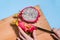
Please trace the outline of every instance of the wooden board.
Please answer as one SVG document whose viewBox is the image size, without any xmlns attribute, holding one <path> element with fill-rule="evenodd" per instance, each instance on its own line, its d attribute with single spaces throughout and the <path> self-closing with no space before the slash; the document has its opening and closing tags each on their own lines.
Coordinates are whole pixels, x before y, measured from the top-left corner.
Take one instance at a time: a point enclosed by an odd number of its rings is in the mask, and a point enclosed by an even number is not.
<svg viewBox="0 0 60 40">
<path fill-rule="evenodd" d="M 51 31 L 50 25 L 48 23 L 43 13 L 38 5 L 34 7 L 39 10 L 40 14 L 40 18 L 38 19 L 37 23 L 33 24 L 35 25 L 42 28 L 46 29 Z M 46 32 L 39 30 L 37 30 L 36 33 L 37 39 L 40 40 L 54 40 L 50 34 Z"/>
</svg>

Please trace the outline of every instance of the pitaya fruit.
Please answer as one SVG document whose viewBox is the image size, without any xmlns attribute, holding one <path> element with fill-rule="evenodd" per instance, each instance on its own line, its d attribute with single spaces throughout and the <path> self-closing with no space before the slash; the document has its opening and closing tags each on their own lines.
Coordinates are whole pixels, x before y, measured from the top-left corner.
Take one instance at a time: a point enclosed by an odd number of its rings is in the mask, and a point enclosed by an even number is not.
<svg viewBox="0 0 60 40">
<path fill-rule="evenodd" d="M 36 22 L 36 20 L 37 22 L 39 15 L 40 17 L 39 12 L 36 8 L 32 7 L 28 7 L 24 9 L 23 9 L 20 13 L 21 16 L 24 21 L 29 22 Z"/>
<path fill-rule="evenodd" d="M 20 11 L 20 13 L 18 14 L 18 16 L 20 19 L 23 19 L 21 21 L 18 21 L 18 26 L 21 27 L 25 32 L 31 32 L 32 33 L 33 31 L 37 29 L 34 25 L 26 23 L 24 21 L 32 23 L 31 22 L 36 22 L 38 20 L 38 17 L 40 17 L 40 15 L 39 15 L 39 11 L 35 8 L 34 7 L 28 7 L 22 10 L 22 11 Z M 23 21 L 24 20 L 24 21 Z"/>
<path fill-rule="evenodd" d="M 36 31 L 36 27 L 31 24 L 27 24 L 21 21 L 21 23 L 19 20 L 18 25 L 18 26 L 22 28 L 25 32 L 29 32 L 32 33 L 35 29 Z"/>
<path fill-rule="evenodd" d="M 30 24 L 28 24 L 32 27 L 28 30 L 31 32 L 32 32 L 37 29 L 34 25 Z"/>
</svg>

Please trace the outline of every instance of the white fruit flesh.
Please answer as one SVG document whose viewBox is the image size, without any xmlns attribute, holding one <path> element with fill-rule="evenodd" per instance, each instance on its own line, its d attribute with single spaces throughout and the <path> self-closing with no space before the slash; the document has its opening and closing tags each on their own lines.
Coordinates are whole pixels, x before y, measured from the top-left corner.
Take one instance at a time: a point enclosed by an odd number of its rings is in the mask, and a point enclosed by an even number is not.
<svg viewBox="0 0 60 40">
<path fill-rule="evenodd" d="M 29 21 L 35 21 L 37 19 L 38 15 L 38 11 L 36 9 L 32 8 L 27 8 L 23 10 L 23 12 L 22 16 L 24 20 Z"/>
</svg>

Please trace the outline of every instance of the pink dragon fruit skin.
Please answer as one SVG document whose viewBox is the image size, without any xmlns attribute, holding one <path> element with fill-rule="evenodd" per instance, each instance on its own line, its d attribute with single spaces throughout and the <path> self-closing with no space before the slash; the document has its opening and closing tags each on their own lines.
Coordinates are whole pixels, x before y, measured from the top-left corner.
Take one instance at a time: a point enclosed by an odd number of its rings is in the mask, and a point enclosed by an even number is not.
<svg viewBox="0 0 60 40">
<path fill-rule="evenodd" d="M 34 25 L 30 24 L 31 28 L 30 27 L 29 31 L 32 32 L 37 29 Z"/>
<path fill-rule="evenodd" d="M 30 24 L 26 24 L 32 27 L 27 28 L 25 25 L 25 22 L 29 23 L 27 22 L 31 23 L 29 22 L 35 22 L 33 23 L 37 22 L 38 18 L 39 16 L 40 18 L 39 11 L 37 9 L 31 6 L 32 7 L 27 7 L 25 8 L 21 11 L 20 12 L 18 16 L 18 18 L 22 18 L 20 19 L 24 21 L 18 21 L 18 26 L 22 28 L 24 30 L 22 31 L 28 32 L 32 32 L 37 29 L 34 25 Z M 31 8 L 36 10 L 37 12 L 38 13 L 34 15 L 37 15 L 35 19 L 34 17 L 32 21 L 32 19 L 28 20 L 28 18 L 32 17 L 30 16 L 26 19 L 24 16 L 24 12 L 25 14 L 24 10 L 28 8 Z M 35 14 L 35 11 L 34 12 Z M 30 14 L 31 14 L 31 13 L 30 12 Z"/>
<path fill-rule="evenodd" d="M 32 27 L 28 29 L 27 29 L 25 25 L 24 27 L 25 23 L 21 21 L 21 23 L 19 20 L 18 25 L 18 26 L 22 28 L 23 30 L 23 31 L 27 32 L 31 32 L 32 33 L 35 29 L 36 31 L 36 27 L 30 24 L 28 24 Z"/>
<path fill-rule="evenodd" d="M 39 11 L 37 9 L 31 6 L 29 7 L 27 7 L 22 10 L 19 14 L 19 17 L 22 17 L 22 21 L 23 20 L 27 22 L 37 22 L 38 18 L 39 16 L 40 18 Z M 37 12 L 37 17 L 33 20 L 27 20 L 22 16 L 25 9 L 28 9 L 26 8 L 31 8 L 36 10 Z M 27 17 L 27 19 L 28 19 L 28 18 Z"/>
<path fill-rule="evenodd" d="M 20 22 L 19 20 L 18 25 L 20 27 L 25 31 L 27 31 L 26 27 L 24 26 L 24 22 Z"/>
</svg>

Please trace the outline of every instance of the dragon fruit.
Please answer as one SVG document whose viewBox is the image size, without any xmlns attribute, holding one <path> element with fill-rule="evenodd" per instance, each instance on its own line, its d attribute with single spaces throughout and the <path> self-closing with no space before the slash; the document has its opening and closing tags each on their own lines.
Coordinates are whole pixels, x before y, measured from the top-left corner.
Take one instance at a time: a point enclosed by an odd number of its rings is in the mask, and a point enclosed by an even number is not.
<svg viewBox="0 0 60 40">
<path fill-rule="evenodd" d="M 20 12 L 20 15 L 24 21 L 29 22 L 36 22 L 36 20 L 37 22 L 39 15 L 40 17 L 39 12 L 36 8 L 32 7 L 28 7 L 24 9 Z"/>
<path fill-rule="evenodd" d="M 18 26 L 22 28 L 25 32 L 30 32 L 31 33 L 35 30 L 37 29 L 34 25 L 30 24 L 28 24 L 28 22 L 31 23 L 31 22 L 35 22 L 39 19 L 37 18 L 40 17 L 39 12 L 36 8 L 32 7 L 28 7 L 26 8 L 21 11 L 20 12 L 18 16 L 18 17 L 23 20 L 19 21 L 18 22 Z"/>
<path fill-rule="evenodd" d="M 22 28 L 25 32 L 29 32 L 32 33 L 35 29 L 36 31 L 36 27 L 30 24 L 27 24 L 21 21 L 19 21 L 18 24 L 18 26 Z"/>
</svg>

